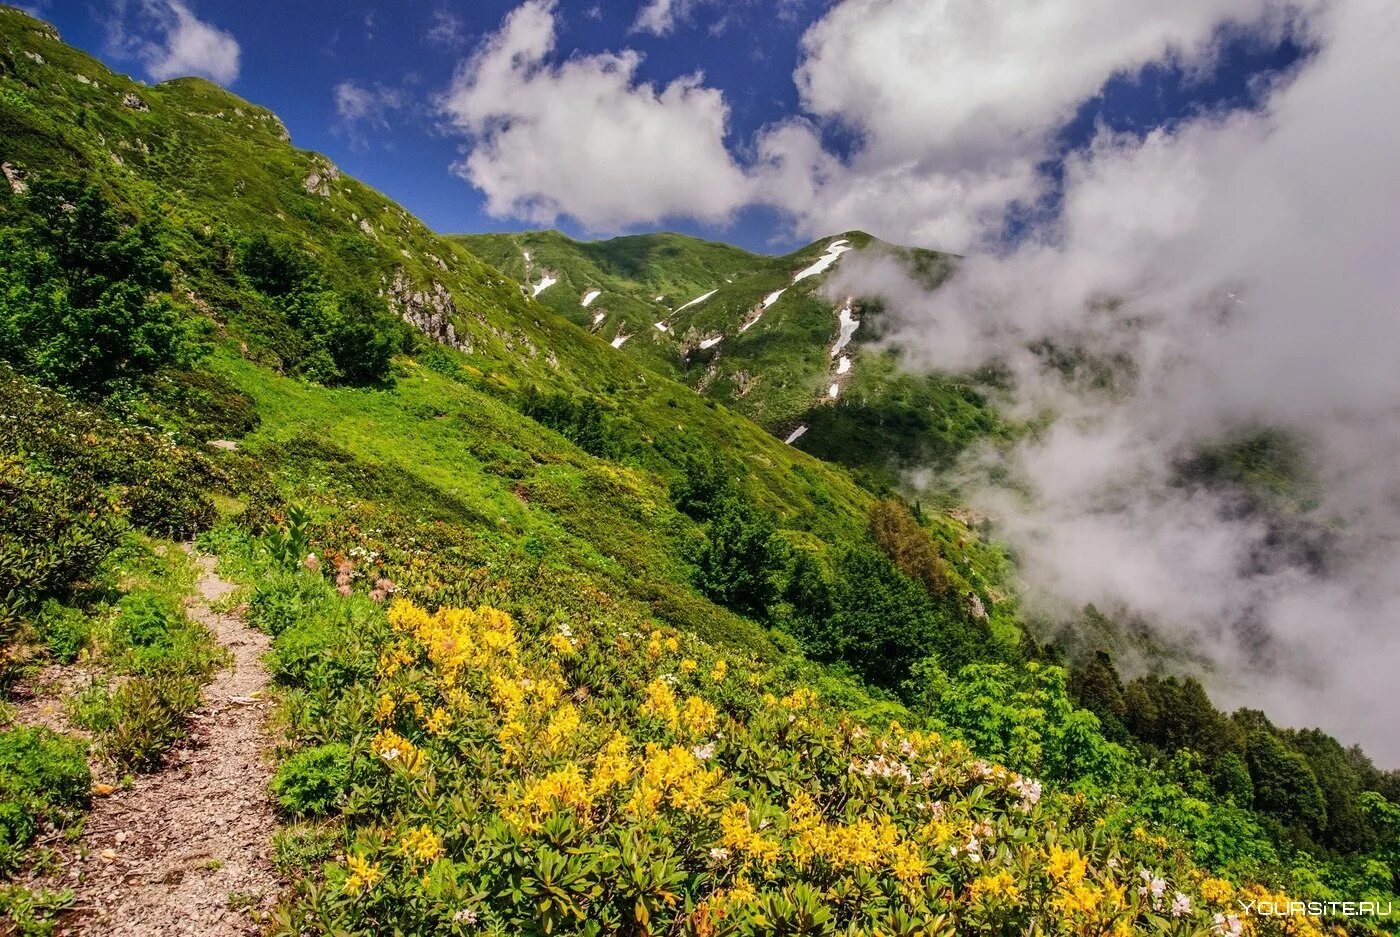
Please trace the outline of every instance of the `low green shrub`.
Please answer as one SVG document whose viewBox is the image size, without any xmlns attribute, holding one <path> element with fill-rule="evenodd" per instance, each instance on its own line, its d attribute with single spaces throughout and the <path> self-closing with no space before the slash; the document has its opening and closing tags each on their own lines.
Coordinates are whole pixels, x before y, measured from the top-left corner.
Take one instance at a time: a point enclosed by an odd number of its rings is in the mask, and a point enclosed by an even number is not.
<svg viewBox="0 0 1400 937">
<path fill-rule="evenodd" d="M 141 591 L 122 598 L 112 632 L 112 647 L 115 666 L 120 672 L 150 676 L 178 676 L 207 677 L 214 669 L 220 657 L 219 649 L 207 630 L 191 622 L 165 598 Z"/>
<path fill-rule="evenodd" d="M 35 625 L 39 636 L 53 657 L 61 663 L 72 663 L 89 644 L 92 634 L 91 620 L 83 610 L 49 600 L 35 617 Z"/>
<path fill-rule="evenodd" d="M 325 816 L 335 810 L 350 781 L 351 750 L 347 745 L 340 743 L 328 743 L 304 750 L 290 757 L 280 765 L 271 783 L 272 790 L 283 810 L 295 816 Z"/>
<path fill-rule="evenodd" d="M 10 871 L 19 862 L 23 850 L 41 821 L 61 823 L 86 802 L 91 781 L 84 742 L 43 728 L 20 727 L 0 732 L 0 871 Z"/>
<path fill-rule="evenodd" d="M 112 697 L 112 708 L 115 715 L 114 724 L 101 737 L 102 752 L 121 770 L 151 770 L 159 766 L 162 756 L 186 731 L 185 715 L 197 707 L 201 701 L 200 681 L 190 677 L 163 675 L 155 677 L 134 677 L 123 684 Z"/>
</svg>

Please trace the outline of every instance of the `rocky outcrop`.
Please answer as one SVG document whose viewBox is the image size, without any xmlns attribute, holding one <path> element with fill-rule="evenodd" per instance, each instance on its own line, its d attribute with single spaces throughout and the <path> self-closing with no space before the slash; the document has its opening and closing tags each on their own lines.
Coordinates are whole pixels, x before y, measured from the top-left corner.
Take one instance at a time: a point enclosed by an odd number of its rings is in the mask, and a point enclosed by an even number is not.
<svg viewBox="0 0 1400 937">
<path fill-rule="evenodd" d="M 140 112 L 146 112 L 150 109 L 147 103 L 143 99 L 133 92 L 127 92 L 123 97 L 122 102 L 125 107 Z"/>
<path fill-rule="evenodd" d="M 327 160 L 319 157 L 313 160 L 311 168 L 303 181 L 303 187 L 307 193 L 326 198 L 330 196 L 330 185 L 341 177 L 337 167 Z"/>
<path fill-rule="evenodd" d="M 24 194 L 28 189 L 28 185 L 25 181 L 25 174 L 8 162 L 0 164 L 0 170 L 11 188 L 13 193 L 18 194 Z"/>
<path fill-rule="evenodd" d="M 969 612 L 975 620 L 983 621 L 987 620 L 988 615 L 981 597 L 975 592 L 969 591 L 966 596 L 966 601 Z"/>
<path fill-rule="evenodd" d="M 468 354 L 473 350 L 470 342 L 458 336 L 452 320 L 459 313 L 450 292 L 440 283 L 435 281 L 427 291 L 416 288 L 408 279 L 402 270 L 398 270 L 389 288 L 388 298 L 392 309 L 409 325 L 438 342 Z"/>
</svg>

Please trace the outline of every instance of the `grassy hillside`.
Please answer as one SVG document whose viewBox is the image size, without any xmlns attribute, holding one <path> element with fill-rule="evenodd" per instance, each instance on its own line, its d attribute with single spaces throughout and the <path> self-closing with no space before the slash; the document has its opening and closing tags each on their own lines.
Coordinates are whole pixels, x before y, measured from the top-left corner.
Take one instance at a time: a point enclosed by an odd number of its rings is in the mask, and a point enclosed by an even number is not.
<svg viewBox="0 0 1400 937">
<path fill-rule="evenodd" d="M 578 242 L 556 231 L 459 236 L 453 238 L 516 279 L 542 303 L 614 344 L 653 370 L 675 378 L 746 415 L 785 441 L 797 431 L 794 446 L 855 469 L 875 488 L 894 485 L 902 468 L 945 463 L 974 440 L 1006 432 L 984 390 L 965 377 L 899 374 L 896 354 L 872 347 L 881 323 L 878 305 L 851 297 L 843 345 L 842 309 L 847 299 L 825 297 L 822 286 L 841 261 L 842 249 L 894 252 L 904 256 L 934 283 L 946 275 L 955 259 L 951 255 L 897 248 L 855 231 L 827 238 L 785 256 L 767 256 L 671 233 L 639 235 L 594 242 Z"/>
<path fill-rule="evenodd" d="M 1119 681 L 1109 662 L 1070 675 L 1024 635 L 1006 553 L 951 513 L 874 495 L 848 472 L 772 435 L 781 422 L 810 417 L 812 445 L 877 477 L 889 466 L 859 459 L 858 447 L 945 446 L 1003 431 L 973 385 L 902 378 L 889 359 L 858 351 L 837 406 L 820 400 L 840 313 L 816 294 L 820 273 L 792 284 L 837 238 L 776 259 L 669 235 L 578 246 L 553 234 L 457 241 L 438 237 L 389 200 L 290 143 L 275 116 L 200 80 L 146 86 L 112 73 L 26 14 L 0 8 L 0 596 L 0 687 L 82 660 L 104 673 L 101 692 L 68 703 L 96 745 L 29 725 L 23 707 L 0 708 L 0 873 L 43 872 L 56 832 L 81 826 L 89 773 L 158 769 L 218 656 L 179 611 L 189 572 L 169 547 L 196 538 L 243 587 L 249 619 L 273 636 L 278 867 L 288 887 L 268 928 L 278 933 L 1014 933 L 1231 932 L 1237 895 L 1374 898 L 1392 895 L 1400 865 L 1400 782 L 1327 738 L 1273 727 L 1262 714 L 1218 714 L 1197 686 Z M 57 891 L 0 885 L 0 926 L 40 934 L 71 897 Z M 589 319 L 602 310 L 659 335 L 648 367 Z M 533 299 L 504 271 L 527 251 L 559 281 Z M 656 294 L 714 291 L 706 301 L 649 322 Z M 665 342 L 697 342 L 690 364 L 668 358 Z M 1283 933 L 1278 921 L 1252 917 L 1254 933 Z M 757 302 L 786 289 L 755 321 Z"/>
</svg>

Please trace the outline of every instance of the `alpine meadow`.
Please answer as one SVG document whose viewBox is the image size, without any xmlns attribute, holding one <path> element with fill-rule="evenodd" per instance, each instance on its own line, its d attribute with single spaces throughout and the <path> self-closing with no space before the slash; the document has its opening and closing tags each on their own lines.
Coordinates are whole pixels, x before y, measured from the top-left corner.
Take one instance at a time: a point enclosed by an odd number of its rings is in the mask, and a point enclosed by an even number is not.
<svg viewBox="0 0 1400 937">
<path fill-rule="evenodd" d="M 241 96 L 258 61 L 215 22 L 239 3 L 118 2 L 100 59 L 45 20 L 100 16 L 61 1 L 0 9 L 0 935 L 230 935 L 1177 935 L 1400 934 L 1400 739 L 1395 735 L 1394 468 L 1383 366 L 1394 343 L 1316 371 L 1304 359 L 1334 354 L 1325 323 L 1300 344 L 1235 325 L 1271 299 L 1245 291 L 1264 253 L 1323 284 L 1333 251 L 1280 252 L 1218 214 L 1201 221 L 1143 181 L 1145 169 L 1209 179 L 1244 148 L 1180 169 L 1164 135 L 1147 157 L 1107 131 L 1051 169 L 995 102 L 947 124 L 972 142 L 940 153 L 959 180 L 903 177 L 926 165 L 872 123 L 828 153 L 815 118 L 784 117 L 688 169 L 646 154 L 696 153 L 717 92 L 697 65 L 654 87 L 657 53 L 555 53 L 562 24 L 640 46 L 802 27 L 796 86 L 809 113 L 830 117 L 853 94 L 874 122 L 899 88 L 871 85 L 879 56 L 856 42 L 906 0 L 772 3 L 494 4 L 478 30 L 461 4 L 329 5 L 350 34 L 433 13 L 428 48 L 460 60 L 428 116 L 408 117 L 425 78 L 338 89 L 344 153 L 367 163 L 396 120 L 430 122 L 421 144 L 463 149 L 444 191 L 480 190 L 489 225 L 427 224 L 392 199 L 411 174 L 353 177 L 344 159 L 298 147 L 300 124 Z M 511 147 L 580 108 L 616 108 L 591 200 Z M 929 193 L 961 190 L 982 225 L 1011 178 L 974 178 L 1005 136 L 1053 192 L 996 220 L 996 251 Z M 1262 13 L 1265 35 L 1305 36 L 1268 94 L 1330 65 L 1327 2 Z M 1240 285 L 1180 320 L 1158 314 L 1188 294 L 1165 274 L 1205 268 L 1182 244 L 1201 235 L 1212 263 L 1241 262 Z M 1175 23 L 1161 56 L 1188 72 L 1199 1 L 1141 17 Z M 1349 372 L 1348 423 L 1280 417 L 1328 397 L 1332 372 Z M 1376 282 L 1393 283 L 1398 242 L 1357 246 Z M 1102 220 L 1122 210 L 1181 237 L 1147 240 Z M 552 153 L 571 175 L 593 165 L 588 143 Z M 1213 101 L 1204 123 L 1170 133 L 1237 132 Z M 1238 179 L 1216 192 L 1231 208 L 1252 205 Z M 587 104 L 539 103 L 582 82 Z M 1205 378 L 1228 349 L 1231 389 Z M 654 133 L 641 119 L 669 107 L 681 115 Z M 1377 34 L 1400 37 L 1396 17 L 1377 12 Z M 849 52 L 847 84 L 821 71 Z M 973 15 L 961 0 L 916 15 Z M 350 54 L 328 37 L 307 58 Z M 1364 327 L 1337 304 L 1335 331 Z M 1078 98 L 1046 105 L 1068 123 Z M 1123 267 L 1099 289 L 1104 255 Z M 1108 75 L 1138 66 L 1103 56 Z"/>
</svg>

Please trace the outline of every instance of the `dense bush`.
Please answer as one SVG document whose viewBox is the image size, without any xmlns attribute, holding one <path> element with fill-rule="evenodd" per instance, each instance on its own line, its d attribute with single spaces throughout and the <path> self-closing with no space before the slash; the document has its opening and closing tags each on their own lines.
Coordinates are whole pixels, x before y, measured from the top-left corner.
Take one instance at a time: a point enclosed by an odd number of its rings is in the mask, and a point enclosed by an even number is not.
<svg viewBox="0 0 1400 937">
<path fill-rule="evenodd" d="M 932 596 L 945 596 L 949 590 L 949 578 L 947 564 L 929 533 L 917 520 L 904 502 L 893 498 L 880 500 L 871 509 L 871 534 L 876 544 L 905 575 L 921 584 Z"/>
<path fill-rule="evenodd" d="M 542 391 L 532 387 L 524 396 L 520 405 L 521 413 L 556 431 L 588 453 L 597 457 L 618 461 L 625 459 L 634 453 L 635 447 L 627 431 L 596 397 L 577 398 L 562 393 Z"/>
<path fill-rule="evenodd" d="M 696 582 L 703 592 L 717 602 L 746 615 L 762 618 L 777 595 L 778 578 L 785 565 L 786 552 L 770 517 L 742 498 L 731 496 L 713 509 L 705 540 L 696 551 L 693 560 L 697 571 Z"/>
<path fill-rule="evenodd" d="M 74 585 L 91 577 L 101 562 L 115 546 L 123 528 L 113 503 L 93 485 L 79 480 L 65 480 L 33 469 L 16 458 L 0 454 L 0 545 L 0 598 L 8 597 L 23 609 L 45 598 L 69 594 Z"/>
<path fill-rule="evenodd" d="M 347 745 L 340 743 L 328 743 L 297 752 L 280 765 L 271 783 L 271 789 L 281 807 L 290 814 L 301 816 L 324 816 L 333 812 L 344 795 L 350 779 L 351 750 Z"/>
<path fill-rule="evenodd" d="M 49 383 L 101 391 L 119 378 L 150 372 L 167 365 L 188 365 L 202 351 L 191 316 L 170 296 L 171 279 L 158 223 L 150 218 L 137 219 L 120 212 L 96 187 L 65 181 L 39 180 L 17 201 L 5 227 L 0 228 L 0 358 Z"/>
<path fill-rule="evenodd" d="M 316 262 L 293 240 L 257 232 L 241 240 L 237 247 L 238 268 L 246 281 L 295 334 L 296 342 L 281 344 L 295 373 L 324 384 L 372 385 L 384 382 L 389 377 L 391 358 L 408 337 L 403 325 L 389 313 L 386 301 L 362 285 L 336 291 L 330 287 Z"/>
<path fill-rule="evenodd" d="M 62 823 L 87 801 L 90 778 L 84 742 L 40 728 L 17 728 L 0 732 L 0 873 L 12 870 L 40 822 Z"/>
<path fill-rule="evenodd" d="M 358 596 L 342 597 L 324 588 L 290 590 L 305 623 L 283 630 L 278 645 L 302 629 L 317 635 L 320 653 L 282 671 L 293 688 L 294 730 L 313 743 L 284 762 L 276 787 L 286 810 L 315 815 L 344 803 L 348 759 L 364 758 L 366 775 L 354 783 L 355 811 L 342 815 L 344 848 L 298 884 L 278 912 L 275 932 L 390 932 L 775 934 L 902 933 L 1195 934 L 1230 925 L 1236 901 L 1282 898 L 1272 888 L 1211 878 L 1192 865 L 1169 820 L 1134 835 L 1121 827 L 1136 822 L 1110 797 L 1062 796 L 1033 778 L 976 758 L 963 743 L 888 722 L 863 725 L 772 668 L 721 653 L 665 628 L 618 627 L 605 615 L 522 623 L 493 608 L 444 608 L 433 614 L 401 601 L 384 613 Z M 1069 706 L 1062 672 L 1050 667 L 1025 684 L 1006 668 L 970 674 L 966 695 L 947 699 L 947 716 L 966 710 L 974 725 L 990 718 L 973 696 L 988 696 L 1019 710 L 1003 722 L 1008 750 L 1045 768 L 1111 784 L 1124 753 L 1094 738 L 1093 718 Z M 326 679 L 331 657 L 360 671 L 355 681 Z M 1162 791 L 1163 809 L 1181 811 L 1184 796 Z M 1038 738 L 1016 736 L 1013 722 L 1041 733 Z M 1257 917 L 1258 934 L 1283 933 Z M 1317 934 L 1306 920 L 1289 933 Z"/>
<path fill-rule="evenodd" d="M 1352 858 L 1370 855 L 1392 832 L 1376 825 L 1381 813 L 1366 806 L 1369 795 L 1391 804 L 1400 794 L 1400 772 L 1382 772 L 1357 748 L 1348 749 L 1320 730 L 1281 730 L 1258 711 L 1240 710 L 1230 716 L 1215 708 L 1197 679 L 1144 675 L 1124 685 L 1107 653 L 1100 652 L 1073 667 L 1070 682 L 1071 698 L 1103 719 L 1111 737 L 1135 745 L 1157 764 L 1190 764 L 1183 777 L 1200 786 L 1200 796 L 1219 805 L 1251 810 L 1283 850 L 1327 858 L 1331 874 L 1344 874 Z"/>
<path fill-rule="evenodd" d="M 62 480 L 65 486 L 81 491 L 104 490 L 132 523 L 157 534 L 184 536 L 212 526 L 216 515 L 209 492 L 226 486 L 226 476 L 205 454 L 177 444 L 166 435 L 135 427 L 0 369 L 0 454 L 22 455 L 25 461 Z"/>
</svg>

